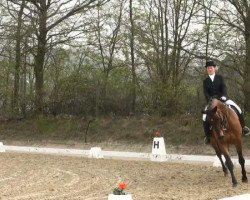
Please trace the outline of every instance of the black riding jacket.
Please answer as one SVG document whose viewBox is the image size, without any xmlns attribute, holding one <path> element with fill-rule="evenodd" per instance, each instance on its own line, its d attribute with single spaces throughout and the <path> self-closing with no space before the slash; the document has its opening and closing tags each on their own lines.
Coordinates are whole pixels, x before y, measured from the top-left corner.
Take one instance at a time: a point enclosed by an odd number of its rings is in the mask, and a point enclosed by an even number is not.
<svg viewBox="0 0 250 200">
<path fill-rule="evenodd" d="M 228 98 L 227 89 L 225 82 L 222 76 L 216 74 L 214 78 L 214 81 L 212 81 L 210 77 L 207 77 L 203 82 L 203 89 L 205 97 L 207 101 L 207 102 L 213 97 L 221 98 L 222 96 L 226 96 L 224 97 Z"/>
</svg>

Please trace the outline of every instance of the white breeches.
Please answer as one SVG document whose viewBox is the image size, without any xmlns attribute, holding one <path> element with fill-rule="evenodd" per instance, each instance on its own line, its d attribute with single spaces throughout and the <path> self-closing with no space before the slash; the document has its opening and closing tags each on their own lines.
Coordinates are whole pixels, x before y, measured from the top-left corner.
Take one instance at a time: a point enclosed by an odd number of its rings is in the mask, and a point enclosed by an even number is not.
<svg viewBox="0 0 250 200">
<path fill-rule="evenodd" d="M 238 105 L 233 101 L 229 99 L 230 100 L 228 100 L 224 103 L 228 105 L 230 106 L 230 105 L 235 107 L 241 115 L 242 111 Z M 206 121 L 206 114 L 203 114 L 202 116 L 202 120 L 205 121 Z M 208 105 L 207 107 L 206 105 L 205 110 L 207 110 Z"/>
</svg>

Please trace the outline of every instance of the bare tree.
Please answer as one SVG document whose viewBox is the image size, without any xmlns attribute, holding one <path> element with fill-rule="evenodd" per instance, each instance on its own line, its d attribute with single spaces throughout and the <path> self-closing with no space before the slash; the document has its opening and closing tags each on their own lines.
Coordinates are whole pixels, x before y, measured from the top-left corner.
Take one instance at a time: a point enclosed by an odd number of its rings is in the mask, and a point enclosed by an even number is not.
<svg viewBox="0 0 250 200">
<path fill-rule="evenodd" d="M 112 13 L 117 17 L 111 19 L 113 25 L 108 27 L 108 32 L 112 32 L 110 34 L 106 33 L 103 33 L 102 28 L 107 24 L 102 24 L 103 19 L 101 15 L 101 11 L 102 10 L 98 9 L 98 13 L 96 29 L 96 36 L 98 43 L 98 48 L 100 52 L 101 58 L 101 65 L 103 70 L 104 78 L 102 86 L 102 93 L 103 105 L 106 105 L 107 85 L 110 73 L 116 66 L 114 64 L 115 56 L 115 52 L 117 49 L 117 44 L 119 40 L 119 35 L 121 26 L 121 22 L 123 14 L 123 10 L 125 1 L 123 0 L 122 0 L 117 2 L 119 5 L 118 10 L 119 8 L 119 13 Z M 97 103 L 99 98 L 97 95 Z M 100 96 L 100 93 L 96 94 Z"/>
<path fill-rule="evenodd" d="M 15 38 L 16 45 L 15 46 L 15 64 L 14 81 L 13 100 L 12 108 L 12 112 L 16 114 L 20 113 L 19 112 L 19 97 L 20 81 L 20 77 L 21 59 L 21 45 L 22 35 L 21 31 L 23 22 L 23 13 L 25 5 L 25 0 L 22 0 L 18 13 L 17 21 L 17 25 L 16 29 Z"/>
<path fill-rule="evenodd" d="M 72 4 L 72 1 L 68 0 L 61 1 L 57 0 L 25 0 L 30 4 L 27 4 L 25 8 L 35 13 L 34 16 L 30 16 L 31 23 L 34 25 L 33 27 L 37 42 L 37 46 L 34 57 L 35 88 L 36 94 L 35 100 L 36 114 L 43 114 L 44 104 L 44 72 L 45 58 L 48 48 L 49 41 L 55 37 L 61 34 L 65 34 L 65 32 L 61 33 L 57 33 L 56 29 L 64 22 L 71 17 L 76 15 L 80 15 L 97 6 L 100 6 L 109 1 L 107 0 L 102 0 L 74 1 Z M 75 23 L 73 21 L 72 24 L 68 24 L 71 28 L 69 32 L 75 27 Z M 17 0 L 15 3 L 21 5 Z M 62 29 L 67 27 L 61 26 Z"/>
<path fill-rule="evenodd" d="M 249 1 L 241 0 L 237 1 L 233 0 L 225 0 L 221 1 L 214 1 L 212 6 L 211 7 L 205 6 L 207 10 L 215 15 L 218 21 L 219 20 L 232 30 L 229 31 L 235 30 L 239 33 L 241 34 L 245 41 L 245 63 L 242 69 L 237 69 L 237 71 L 242 75 L 243 83 L 243 87 L 242 85 L 244 95 L 245 97 L 244 106 L 246 111 L 249 112 L 250 110 L 250 5 Z M 213 25 L 216 27 L 219 28 L 220 24 L 218 23 Z"/>
<path fill-rule="evenodd" d="M 208 59 L 209 55 L 208 57 L 209 51 L 208 52 L 210 37 L 211 32 L 210 28 L 211 24 L 211 18 L 212 20 L 211 13 L 211 8 L 212 2 L 211 0 L 208 4 L 208 6 L 205 7 L 204 11 L 204 15 L 205 29 L 206 39 L 205 54 L 206 59 Z M 206 1 L 203 1 L 203 5 L 205 5 L 205 2 L 208 2 Z M 210 8 L 208 9 L 206 9 L 206 7 Z"/>
<path fill-rule="evenodd" d="M 134 37 L 135 31 L 133 11 L 133 0 L 130 0 L 129 2 L 130 24 L 131 35 L 130 38 L 130 53 L 131 59 L 132 77 L 132 85 L 133 83 L 132 90 L 132 105 L 131 107 L 133 113 L 135 110 L 136 92 L 136 76 L 135 59 L 134 42 L 135 38 Z"/>
</svg>

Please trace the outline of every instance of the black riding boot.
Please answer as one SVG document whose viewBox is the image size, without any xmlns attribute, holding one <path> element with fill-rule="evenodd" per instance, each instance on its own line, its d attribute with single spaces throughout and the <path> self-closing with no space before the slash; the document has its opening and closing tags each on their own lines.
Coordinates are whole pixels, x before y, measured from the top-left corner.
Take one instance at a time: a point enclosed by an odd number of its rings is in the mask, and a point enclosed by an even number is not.
<svg viewBox="0 0 250 200">
<path fill-rule="evenodd" d="M 203 121 L 203 125 L 205 136 L 204 140 L 204 144 L 209 144 L 210 142 L 210 135 L 211 137 L 210 128 L 210 123 L 207 121 Z"/>
<path fill-rule="evenodd" d="M 250 134 L 250 130 L 246 125 L 245 127 L 245 122 L 242 112 L 241 114 L 238 112 L 237 112 L 241 126 L 242 126 L 243 134 L 245 136 L 249 135 Z"/>
</svg>

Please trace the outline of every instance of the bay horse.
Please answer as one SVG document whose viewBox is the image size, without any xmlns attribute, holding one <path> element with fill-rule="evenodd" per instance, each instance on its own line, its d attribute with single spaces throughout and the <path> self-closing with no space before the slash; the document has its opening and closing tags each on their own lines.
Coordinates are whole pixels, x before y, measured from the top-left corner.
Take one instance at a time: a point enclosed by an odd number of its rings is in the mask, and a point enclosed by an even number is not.
<svg viewBox="0 0 250 200">
<path fill-rule="evenodd" d="M 221 163 L 223 171 L 225 176 L 227 176 L 229 171 L 231 175 L 233 188 L 238 184 L 233 171 L 234 166 L 229 154 L 229 146 L 234 145 L 236 149 L 238 156 L 238 160 L 241 166 L 242 178 L 242 182 L 247 183 L 248 181 L 246 174 L 245 165 L 245 160 L 243 156 L 242 147 L 242 128 L 238 118 L 238 116 L 234 110 L 219 100 L 213 97 L 208 104 L 207 110 L 203 111 L 204 114 L 207 114 L 207 119 L 211 125 L 211 134 L 210 145 L 214 148 L 215 152 Z M 222 154 L 225 159 L 225 165 L 222 159 Z"/>
</svg>

